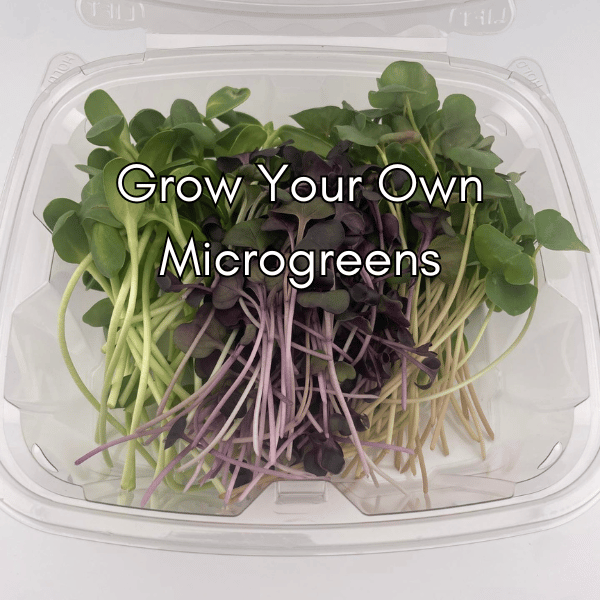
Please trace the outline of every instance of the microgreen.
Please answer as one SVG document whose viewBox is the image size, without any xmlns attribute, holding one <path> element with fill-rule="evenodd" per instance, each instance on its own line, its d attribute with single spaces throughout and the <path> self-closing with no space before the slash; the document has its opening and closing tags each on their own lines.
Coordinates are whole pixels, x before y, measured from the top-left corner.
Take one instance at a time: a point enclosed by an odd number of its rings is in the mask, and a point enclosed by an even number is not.
<svg viewBox="0 0 600 600">
<path fill-rule="evenodd" d="M 277 127 L 236 110 L 250 96 L 250 90 L 227 87 L 210 94 L 203 115 L 191 100 L 175 99 L 167 117 L 153 108 L 142 109 L 129 120 L 103 89 L 91 93 L 85 104 L 91 153 L 77 168 L 89 175 L 78 202 L 63 197 L 50 201 L 43 214 L 59 257 L 78 265 L 61 302 L 59 325 L 62 355 L 83 395 L 100 411 L 95 448 L 76 463 L 102 451 L 110 465 L 109 447 L 128 441 L 121 485 L 128 491 L 136 486 L 136 454 L 153 466 L 156 478 L 143 496 L 143 505 L 162 481 L 175 488 L 174 469 L 188 473 L 186 489 L 211 483 L 227 502 L 242 499 L 271 478 L 297 479 L 373 476 L 386 453 L 393 452 L 398 469 L 415 471 L 417 454 L 427 486 L 421 448 L 430 434 L 432 450 L 442 440 L 448 411 L 457 413 L 483 449 L 483 431 L 492 436 L 472 383 L 505 356 L 526 335 L 538 294 L 537 265 L 539 249 L 587 251 L 571 224 L 552 208 L 535 213 L 517 186 L 523 174 L 497 172 L 503 161 L 492 151 L 494 137 L 484 137 L 474 101 L 462 93 L 441 99 L 435 79 L 417 62 L 396 61 L 385 69 L 368 98 L 372 108 L 357 110 L 350 105 L 311 107 L 292 116 L 296 124 Z M 293 287 L 287 271 L 271 277 L 260 270 L 258 254 L 305 252 L 300 268 L 309 267 L 310 252 L 354 250 L 363 258 L 374 250 L 393 258 L 397 251 L 438 251 L 441 273 L 433 278 L 414 274 L 410 264 L 402 262 L 396 275 L 371 276 L 363 267 L 350 276 L 335 269 L 332 258 L 313 273 L 298 276 Z M 80 277 L 85 287 L 105 294 L 82 317 L 87 326 L 104 328 L 106 364 L 100 401 L 95 399 L 76 372 L 66 344 L 64 327 L 67 305 Z M 179 202 L 171 188 L 166 203 L 155 195 L 144 202 L 125 202 L 116 184 L 121 169 L 139 160 L 161 175 L 206 177 L 215 188 L 222 177 L 242 179 L 233 201 L 214 202 L 205 190 L 195 202 Z M 417 193 L 406 203 L 389 202 L 376 184 L 379 174 L 391 163 L 405 163 L 430 185 L 474 174 L 483 184 L 481 203 L 468 190 L 465 198 Z M 168 237 L 182 255 L 192 236 L 198 246 L 209 240 L 211 252 L 227 248 L 230 267 L 243 250 L 256 250 L 247 274 L 195 276 L 189 265 L 178 276 L 168 270 L 159 276 L 160 255 Z M 508 350 L 477 375 L 469 374 L 467 361 L 481 340 L 494 310 L 516 315 L 530 311 L 522 331 Z M 322 188 L 308 203 L 294 200 L 293 181 L 306 176 Z M 490 310 L 473 342 L 466 339 L 465 324 L 477 308 L 487 304 Z M 406 190 L 408 174 L 396 170 L 387 180 L 388 195 Z M 263 168 L 273 175 L 285 162 L 289 165 L 272 198 Z M 135 184 L 148 184 L 149 178 L 137 169 L 125 177 L 125 189 L 135 196 Z M 347 186 L 335 202 L 339 179 L 361 176 L 350 198 Z M 108 442 L 107 425 L 115 426 L 123 436 Z M 420 410 L 430 410 L 428 425 L 421 431 Z M 453 393 L 460 392 L 460 407 Z"/>
</svg>

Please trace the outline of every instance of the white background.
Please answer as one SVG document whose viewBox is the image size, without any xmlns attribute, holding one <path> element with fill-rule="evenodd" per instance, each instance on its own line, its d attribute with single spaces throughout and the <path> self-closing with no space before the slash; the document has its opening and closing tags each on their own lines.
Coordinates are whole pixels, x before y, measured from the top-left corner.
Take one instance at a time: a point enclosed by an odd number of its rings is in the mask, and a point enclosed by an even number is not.
<svg viewBox="0 0 600 600">
<path fill-rule="evenodd" d="M 565 525 L 541 533 L 445 549 L 367 556 L 298 558 L 224 557 L 153 551 L 68 539 L 31 530 L 0 511 L 0 597 L 11 599 L 81 600 L 115 598 L 215 598 L 278 598 L 331 597 L 345 600 L 371 598 L 461 599 L 594 600 L 600 597 L 600 502 L 583 515 Z M 518 12 L 516 22 L 508 32 L 494 37 L 453 37 L 449 53 L 506 66 L 516 57 L 528 56 L 541 62 L 552 93 L 573 140 L 596 210 L 600 216 L 600 68 L 600 3 L 595 0 L 516 0 Z M 5 178 L 20 130 L 38 90 L 49 58 L 63 51 L 74 51 L 88 61 L 111 55 L 144 51 L 142 32 L 112 32 L 87 29 L 76 17 L 73 0 L 0 0 L 0 126 L 0 183 Z"/>
</svg>

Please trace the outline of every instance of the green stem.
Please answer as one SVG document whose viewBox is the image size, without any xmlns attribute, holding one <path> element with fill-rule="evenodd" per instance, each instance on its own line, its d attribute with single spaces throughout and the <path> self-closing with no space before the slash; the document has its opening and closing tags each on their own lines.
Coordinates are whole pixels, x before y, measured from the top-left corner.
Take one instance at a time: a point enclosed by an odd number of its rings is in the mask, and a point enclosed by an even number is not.
<svg viewBox="0 0 600 600">
<path fill-rule="evenodd" d="M 113 381 L 114 374 L 127 341 L 127 334 L 130 327 L 137 299 L 139 253 L 143 251 L 152 233 L 152 227 L 147 227 L 139 241 L 137 235 L 137 225 L 129 221 L 126 225 L 131 257 L 130 266 L 114 305 L 112 318 L 109 327 L 106 346 L 106 366 L 101 399 L 100 420 L 97 431 L 100 445 L 106 443 L 107 436 L 106 425 L 108 410 L 108 400 Z M 127 295 L 129 295 L 128 304 L 118 339 L 115 344 L 121 314 Z M 115 384 L 120 386 L 120 382 L 114 382 Z"/>
<path fill-rule="evenodd" d="M 177 307 L 183 308 L 184 301 L 180 297 L 178 299 L 162 306 L 158 306 L 150 310 L 150 317 L 153 319 L 162 315 Z M 133 317 L 132 321 L 132 325 L 140 323 L 143 321 L 143 313 L 138 313 Z"/>
<path fill-rule="evenodd" d="M 477 205 L 469 205 L 469 218 L 465 242 L 458 273 L 452 289 L 446 300 L 445 304 L 433 324 L 431 324 L 427 332 L 422 338 L 423 342 L 427 341 L 437 329 L 443 320 L 445 319 L 450 308 L 455 299 L 462 282 L 465 271 L 474 224 L 474 218 Z"/>
<path fill-rule="evenodd" d="M 278 129 L 276 129 L 268 136 L 263 145 L 263 148 L 269 148 L 273 146 L 275 142 L 279 137 L 279 133 L 280 129 L 279 127 Z"/>
<path fill-rule="evenodd" d="M 537 302 L 537 296 L 530 309 L 526 320 L 518 336 L 508 348 L 485 368 L 471 377 L 452 387 L 439 392 L 418 398 L 412 398 L 408 401 L 414 403 L 419 403 L 439 398 L 451 394 L 472 383 L 482 377 L 494 368 L 512 352 L 520 343 L 530 327 L 534 315 Z M 538 285 L 538 272 L 537 267 L 534 262 L 534 285 L 537 289 Z M 394 404 L 402 401 L 385 401 L 386 404 Z M 540 248 L 539 245 L 534 254 L 534 259 Z"/>
<path fill-rule="evenodd" d="M 436 174 L 439 174 L 439 170 L 437 164 L 433 155 L 423 136 L 421 136 L 420 145 L 423 150 L 428 161 Z M 408 95 L 405 95 L 406 101 L 406 108 L 409 121 L 415 132 L 420 132 L 419 128 L 417 127 L 416 123 Z"/>
<path fill-rule="evenodd" d="M 218 134 L 221 133 L 217 127 L 215 125 L 212 120 L 208 119 L 204 119 L 204 124 L 211 129 L 214 133 Z"/>
<path fill-rule="evenodd" d="M 157 349 L 155 344 L 152 344 L 152 352 L 150 358 L 150 367 L 154 375 L 167 386 L 173 377 L 174 372 L 161 352 Z M 135 360 L 137 354 L 140 358 L 140 365 L 143 352 L 143 341 L 139 333 L 133 327 L 129 333 L 128 344 Z M 174 392 L 182 399 L 188 398 L 189 394 L 179 385 L 175 385 Z M 175 368 L 178 366 L 175 364 Z"/>
<path fill-rule="evenodd" d="M 386 155 L 385 150 L 381 148 L 379 144 L 375 146 L 375 147 L 378 153 L 381 158 L 384 165 L 384 166 L 388 166 L 389 162 Z"/>
<path fill-rule="evenodd" d="M 154 268 L 154 262 L 160 249 L 154 244 L 148 254 L 144 267 L 142 279 L 142 291 L 143 339 L 142 361 L 138 386 L 130 429 L 130 435 L 138 428 L 142 414 L 147 390 L 150 366 L 152 339 L 150 309 L 150 286 Z M 130 440 L 128 444 L 127 455 L 122 475 L 121 484 L 122 489 L 130 491 L 136 488 L 135 461 L 135 453 L 139 440 Z"/>
<path fill-rule="evenodd" d="M 79 265 L 71 277 L 67 285 L 59 307 L 58 318 L 58 341 L 62 356 L 70 375 L 80 391 L 96 411 L 100 411 L 100 403 L 90 391 L 81 378 L 71 358 L 66 340 L 66 314 L 69 302 L 77 283 L 83 274 L 89 267 L 92 262 L 91 254 L 88 254 Z M 121 435 L 126 435 L 127 431 L 119 421 L 115 419 L 112 415 L 108 415 L 108 421 Z M 141 449 L 140 452 L 149 463 L 154 467 L 155 461 L 145 449 Z M 112 463 L 108 463 L 110 467 Z"/>
<path fill-rule="evenodd" d="M 172 202 L 170 206 L 171 213 L 172 219 L 172 230 L 176 238 L 177 243 L 184 249 L 188 241 L 185 236 L 182 229 L 176 204 L 175 202 Z"/>
</svg>

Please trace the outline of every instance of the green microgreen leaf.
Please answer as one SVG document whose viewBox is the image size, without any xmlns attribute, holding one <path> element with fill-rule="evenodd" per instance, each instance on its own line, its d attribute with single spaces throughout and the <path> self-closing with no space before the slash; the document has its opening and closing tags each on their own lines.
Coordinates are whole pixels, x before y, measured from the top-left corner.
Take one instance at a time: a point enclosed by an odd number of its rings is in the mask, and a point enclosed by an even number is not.
<svg viewBox="0 0 600 600">
<path fill-rule="evenodd" d="M 373 147 L 377 146 L 381 137 L 392 132 L 388 126 L 372 123 L 367 124 L 361 129 L 353 125 L 343 125 L 335 127 L 341 140 L 347 140 L 362 146 Z"/>
<path fill-rule="evenodd" d="M 483 195 L 484 198 L 509 198 L 513 195 L 506 180 L 491 170 L 482 169 L 484 170 L 475 169 L 472 174 L 479 177 L 482 183 Z"/>
<path fill-rule="evenodd" d="M 515 206 L 520 217 L 525 222 L 533 225 L 534 221 L 534 213 L 532 208 L 526 201 L 521 191 L 514 183 L 509 181 L 507 184 L 515 203 Z"/>
<path fill-rule="evenodd" d="M 194 104 L 190 101 L 185 99 L 177 99 L 172 104 L 170 111 L 170 126 L 175 127 L 182 124 L 193 123 L 202 124 L 204 120 Z"/>
<path fill-rule="evenodd" d="M 138 222 L 142 216 L 146 208 L 146 202 L 136 203 L 128 201 L 119 193 L 117 185 L 117 179 L 121 170 L 130 163 L 122 158 L 116 158 L 108 163 L 105 167 L 103 173 L 104 190 L 107 203 L 114 217 L 125 225 L 130 220 L 134 223 Z M 139 192 L 135 191 L 135 183 L 146 183 L 149 181 L 148 177 L 144 172 L 137 170 L 132 170 L 124 177 L 124 187 L 126 191 L 132 195 L 142 195 L 143 192 Z"/>
<path fill-rule="evenodd" d="M 328 362 L 325 358 L 321 358 L 315 355 L 311 355 L 309 361 L 310 359 L 310 371 L 312 375 L 316 375 L 325 372 L 328 368 Z M 322 351 L 318 350 L 316 351 L 320 354 L 324 354 Z"/>
<path fill-rule="evenodd" d="M 260 121 L 252 116 L 240 111 L 231 110 L 217 117 L 216 118 L 220 121 L 226 125 L 232 127 L 238 124 L 252 124 L 261 125 Z"/>
<path fill-rule="evenodd" d="M 124 265 L 126 257 L 126 251 L 124 242 L 117 229 L 100 222 L 95 222 L 91 229 L 90 245 L 92 256 L 97 267 L 101 274 L 109 278 L 116 276 Z"/>
<path fill-rule="evenodd" d="M 129 127 L 131 135 L 138 144 L 146 141 L 161 130 L 159 129 L 165 124 L 165 117 L 159 111 L 152 109 L 142 109 L 137 113 L 130 122 Z"/>
<path fill-rule="evenodd" d="M 86 183 L 82 189 L 81 196 L 81 200 L 84 201 L 91 197 L 105 194 L 104 193 L 104 188 L 103 175 L 102 173 L 93 177 Z"/>
<path fill-rule="evenodd" d="M 357 374 L 354 368 L 349 364 L 345 362 L 335 362 L 335 368 L 336 374 L 339 382 L 342 383 L 347 380 L 353 380 L 356 378 Z"/>
<path fill-rule="evenodd" d="M 122 115 L 109 115 L 99 121 L 90 128 L 86 135 L 87 140 L 94 145 L 103 146 L 107 146 L 113 148 L 119 146 L 120 138 L 126 124 L 125 119 Z"/>
<path fill-rule="evenodd" d="M 267 139 L 267 133 L 261 125 L 248 124 L 244 124 L 233 142 L 226 153 L 234 155 L 253 151 L 261 147 Z"/>
<path fill-rule="evenodd" d="M 528 283 L 533 279 L 534 271 L 531 257 L 523 252 L 515 256 L 506 263 L 503 270 L 504 277 L 507 282 L 514 285 L 523 285 Z"/>
<path fill-rule="evenodd" d="M 122 111 L 106 91 L 99 89 L 89 94 L 84 106 L 84 110 L 87 118 L 93 126 L 105 118 L 111 116 L 119 116 L 124 118 Z M 130 144 L 129 130 L 125 121 L 120 137 L 122 143 L 126 145 Z"/>
<path fill-rule="evenodd" d="M 96 303 L 83 315 L 82 320 L 83 322 L 92 327 L 109 327 L 113 312 L 113 305 L 109 298 L 104 298 Z"/>
<path fill-rule="evenodd" d="M 62 215 L 70 211 L 77 212 L 79 208 L 79 204 L 67 198 L 55 198 L 46 206 L 43 212 L 43 217 L 44 221 L 50 230 L 54 230 L 56 223 Z"/>
<path fill-rule="evenodd" d="M 279 138 L 284 141 L 292 140 L 295 147 L 302 151 L 312 151 L 321 156 L 326 156 L 334 145 L 320 137 L 296 127 L 289 125 L 283 125 L 279 130 Z"/>
<path fill-rule="evenodd" d="M 291 116 L 299 125 L 307 131 L 323 138 L 329 138 L 332 134 L 336 126 L 350 125 L 353 121 L 354 117 L 354 111 L 349 110 L 333 106 L 327 106 L 323 107 L 308 109 L 295 114 Z"/>
<path fill-rule="evenodd" d="M 112 227 L 119 228 L 122 226 L 121 222 L 114 217 L 107 203 L 104 193 L 88 197 L 80 203 L 78 214 L 83 224 L 87 220 L 103 223 Z"/>
<path fill-rule="evenodd" d="M 411 106 L 413 110 L 418 110 L 427 106 L 437 101 L 438 97 L 438 92 L 435 80 L 419 62 L 397 61 L 387 67 L 383 72 L 378 82 L 379 89 L 401 89 L 399 86 L 408 91 L 400 92 L 382 92 L 395 95 L 397 98 L 397 104 L 399 107 L 404 106 L 404 97 L 409 97 Z M 394 88 L 389 86 L 397 86 Z"/>
<path fill-rule="evenodd" d="M 444 102 L 442 108 L 441 124 L 444 130 L 441 140 L 441 145 L 442 149 L 445 153 L 455 147 L 467 148 L 473 145 L 477 141 L 480 136 L 480 126 L 475 116 L 476 112 L 476 108 L 475 104 L 468 96 L 461 94 L 454 94 L 447 97 Z"/>
<path fill-rule="evenodd" d="M 445 156 L 465 166 L 483 169 L 494 169 L 503 162 L 497 155 L 490 151 L 477 150 L 473 148 L 452 147 L 447 149 L 445 152 Z"/>
<path fill-rule="evenodd" d="M 169 163 L 173 149 L 178 140 L 178 136 L 176 132 L 172 130 L 168 130 L 157 133 L 146 142 L 139 154 L 138 162 L 149 166 L 155 173 L 163 169 Z"/>
<path fill-rule="evenodd" d="M 53 244 L 56 251 L 60 258 L 66 262 L 76 264 L 81 262 L 87 255 L 90 251 L 87 236 L 78 216 L 73 210 L 69 210 L 61 215 L 55 224 L 52 237 Z"/>
<path fill-rule="evenodd" d="M 278 237 L 274 232 L 263 231 L 261 227 L 264 222 L 263 218 L 251 219 L 253 220 L 239 222 L 226 232 L 222 244 L 231 246 L 252 248 L 262 252 Z"/>
<path fill-rule="evenodd" d="M 562 217 L 558 211 L 551 209 L 546 209 L 535 214 L 535 225 L 538 241 L 546 248 L 551 250 L 562 251 L 571 250 L 589 252 L 589 249 L 580 241 L 571 224 L 567 220 Z"/>
<path fill-rule="evenodd" d="M 94 167 L 90 167 L 89 165 L 78 164 L 74 166 L 79 170 L 88 174 L 92 177 L 101 173 L 101 169 L 98 169 Z"/>
<path fill-rule="evenodd" d="M 522 248 L 497 229 L 489 224 L 480 225 L 475 231 L 474 236 L 474 243 L 477 256 L 482 264 L 487 268 L 495 272 L 503 272 L 505 266 L 509 261 L 522 252 Z"/>
<path fill-rule="evenodd" d="M 84 285 L 86 290 L 90 290 L 90 289 L 98 291 L 103 291 L 102 287 L 94 278 L 90 273 L 86 271 L 82 277 L 82 282 Z"/>
<path fill-rule="evenodd" d="M 188 123 L 183 123 L 172 126 L 175 131 L 186 131 L 190 133 L 193 140 L 202 147 L 200 148 L 211 147 L 215 144 L 215 133 L 208 127 L 199 123 L 190 122 Z"/>
<path fill-rule="evenodd" d="M 206 111 L 206 119 L 213 119 L 222 115 L 230 111 L 240 105 L 248 99 L 250 95 L 250 91 L 247 87 L 238 89 L 232 87 L 226 86 L 211 95 L 207 102 Z"/>
<path fill-rule="evenodd" d="M 113 159 L 118 156 L 113 152 L 104 148 L 94 148 L 88 156 L 87 162 L 88 166 L 101 170 L 103 169 L 105 165 Z"/>
<path fill-rule="evenodd" d="M 486 275 L 486 293 L 491 302 L 511 316 L 517 316 L 527 311 L 533 304 L 537 296 L 537 288 L 531 284 L 519 285 L 513 285 L 507 282 L 501 274 L 491 272 Z"/>
</svg>

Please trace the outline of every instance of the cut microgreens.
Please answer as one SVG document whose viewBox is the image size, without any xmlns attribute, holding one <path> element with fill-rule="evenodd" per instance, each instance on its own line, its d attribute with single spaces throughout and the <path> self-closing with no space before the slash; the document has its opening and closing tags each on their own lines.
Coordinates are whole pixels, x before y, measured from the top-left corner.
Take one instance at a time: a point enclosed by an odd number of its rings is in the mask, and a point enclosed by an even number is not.
<svg viewBox="0 0 600 600">
<path fill-rule="evenodd" d="M 90 94 L 84 108 L 91 125 L 86 138 L 97 147 L 79 169 L 90 175 L 78 202 L 58 197 L 43 213 L 59 257 L 78 266 L 67 287 L 59 312 L 59 341 L 65 361 L 82 394 L 98 410 L 97 447 L 78 460 L 78 464 L 101 451 L 110 466 L 110 447 L 128 441 L 121 487 L 135 489 L 137 452 L 155 469 L 155 479 L 144 495 L 143 505 L 162 481 L 178 491 L 211 484 L 229 503 L 276 479 L 378 476 L 398 485 L 378 464 L 391 451 L 397 470 L 415 472 L 418 464 L 427 490 L 424 446 L 449 452 L 445 426 L 450 411 L 485 455 L 484 435 L 494 438 L 473 384 L 519 344 L 531 322 L 538 292 L 536 257 L 540 249 L 587 251 L 568 222 L 554 209 L 534 213 L 517 186 L 520 175 L 496 172 L 502 160 L 491 151 L 494 139 L 482 135 L 473 101 L 458 93 L 440 103 L 435 79 L 419 64 L 399 61 L 386 68 L 369 98 L 372 108 L 359 111 L 347 104 L 308 109 L 292 116 L 298 126 L 273 127 L 235 109 L 251 94 L 247 89 L 222 88 L 210 97 L 203 116 L 189 100 L 175 100 L 167 117 L 153 109 L 143 109 L 128 122 L 113 100 L 102 89 Z M 288 265 L 276 277 L 263 274 L 255 257 L 248 275 L 196 277 L 191 268 L 157 274 L 167 237 L 182 255 L 192 234 L 196 243 L 210 242 L 211 256 L 226 248 L 234 255 L 250 250 L 289 257 L 295 251 L 352 250 L 363 258 L 375 249 L 393 258 L 396 251 L 438 251 L 442 273 L 432 279 L 401 264 L 394 274 L 375 276 L 363 267 L 350 276 L 336 269 L 331 256 L 317 276 L 297 276 L 291 286 Z M 81 277 L 86 287 L 105 294 L 82 318 L 87 325 L 104 328 L 106 365 L 100 400 L 95 398 L 76 371 L 68 351 L 64 328 L 68 303 Z M 215 202 L 204 190 L 196 202 L 178 202 L 171 188 L 168 201 L 126 202 L 117 190 L 118 173 L 132 162 L 145 163 L 156 175 L 189 176 L 214 183 L 243 178 L 232 202 Z M 520 334 L 507 350 L 479 373 L 471 374 L 468 363 L 496 311 L 517 315 L 530 311 Z M 466 198 L 418 189 L 410 201 L 393 203 L 387 196 L 404 193 L 409 183 L 406 172 L 395 170 L 387 179 L 385 196 L 377 184 L 380 172 L 391 163 L 404 163 L 431 186 L 438 180 L 445 188 L 455 177 L 474 176 L 482 180 L 482 201 L 467 190 Z M 480 330 L 468 344 L 464 326 L 477 308 L 488 305 Z M 302 176 L 322 185 L 320 195 L 307 203 L 293 199 L 311 191 L 292 184 Z M 287 162 L 273 197 L 264 172 L 275 174 Z M 147 181 L 138 169 L 126 175 L 127 190 Z M 361 177 L 359 184 L 339 195 L 339 178 Z M 122 436 L 108 440 L 109 424 Z"/>
</svg>

